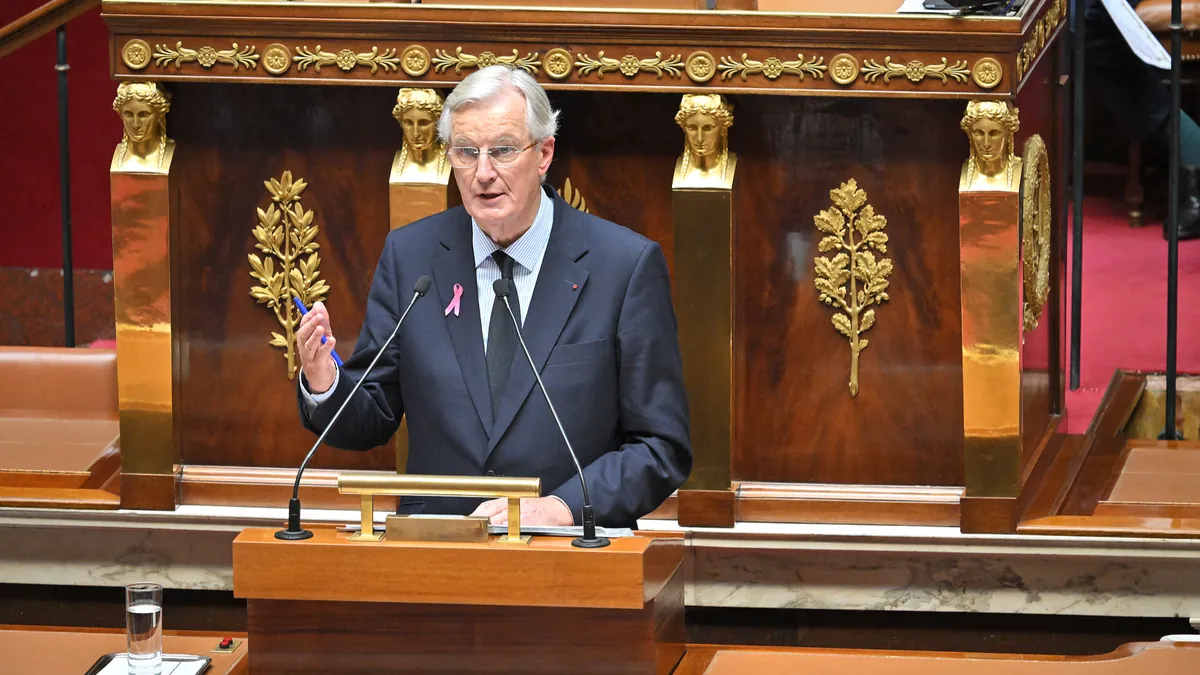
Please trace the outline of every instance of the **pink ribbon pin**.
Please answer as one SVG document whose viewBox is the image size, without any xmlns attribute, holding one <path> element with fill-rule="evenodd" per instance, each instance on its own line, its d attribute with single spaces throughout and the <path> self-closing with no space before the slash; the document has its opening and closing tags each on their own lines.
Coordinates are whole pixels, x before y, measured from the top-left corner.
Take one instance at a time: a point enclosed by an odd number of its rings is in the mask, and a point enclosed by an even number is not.
<svg viewBox="0 0 1200 675">
<path fill-rule="evenodd" d="M 463 291 L 463 287 L 459 284 L 455 284 L 453 287 L 454 297 L 445 309 L 444 315 L 448 316 L 452 310 L 456 317 L 459 316 L 460 310 L 461 299 Z"/>
</svg>

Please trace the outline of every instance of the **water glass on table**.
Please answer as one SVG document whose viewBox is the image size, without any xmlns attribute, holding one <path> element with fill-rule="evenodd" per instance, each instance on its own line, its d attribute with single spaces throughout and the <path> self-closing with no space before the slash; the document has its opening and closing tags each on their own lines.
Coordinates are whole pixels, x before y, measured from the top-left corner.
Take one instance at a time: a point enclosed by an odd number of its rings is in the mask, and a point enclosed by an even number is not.
<svg viewBox="0 0 1200 675">
<path fill-rule="evenodd" d="M 162 672 L 162 586 L 158 584 L 140 583 L 126 586 L 127 654 L 130 675 L 157 675 Z"/>
</svg>

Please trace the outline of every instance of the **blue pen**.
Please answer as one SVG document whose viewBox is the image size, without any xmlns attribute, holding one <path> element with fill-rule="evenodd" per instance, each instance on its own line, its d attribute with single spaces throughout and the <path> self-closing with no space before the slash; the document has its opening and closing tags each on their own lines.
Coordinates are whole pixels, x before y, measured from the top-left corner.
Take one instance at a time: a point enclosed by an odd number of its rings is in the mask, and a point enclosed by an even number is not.
<svg viewBox="0 0 1200 675">
<path fill-rule="evenodd" d="M 293 301 L 303 316 L 309 312 L 309 310 L 299 298 L 295 296 L 292 296 Z M 340 367 L 344 365 L 342 360 L 337 353 L 335 349 L 331 355 L 336 364 Z M 322 344 L 326 344 L 327 342 L 326 336 L 323 335 L 321 340 Z"/>
</svg>

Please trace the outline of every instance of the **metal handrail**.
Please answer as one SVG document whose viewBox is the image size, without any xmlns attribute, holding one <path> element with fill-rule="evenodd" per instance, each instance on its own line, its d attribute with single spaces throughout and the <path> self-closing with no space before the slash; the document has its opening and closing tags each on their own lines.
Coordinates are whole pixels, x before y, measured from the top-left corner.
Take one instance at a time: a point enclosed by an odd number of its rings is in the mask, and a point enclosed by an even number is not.
<svg viewBox="0 0 1200 675">
<path fill-rule="evenodd" d="M 58 99 L 60 182 L 60 203 L 62 224 L 64 343 L 66 347 L 75 347 L 75 327 L 71 206 L 67 76 L 69 69 L 66 52 L 66 23 L 99 5 L 102 0 L 52 0 L 0 29 L 0 59 L 52 30 L 56 31 L 56 49 L 57 59 L 54 68 L 57 77 Z"/>
</svg>

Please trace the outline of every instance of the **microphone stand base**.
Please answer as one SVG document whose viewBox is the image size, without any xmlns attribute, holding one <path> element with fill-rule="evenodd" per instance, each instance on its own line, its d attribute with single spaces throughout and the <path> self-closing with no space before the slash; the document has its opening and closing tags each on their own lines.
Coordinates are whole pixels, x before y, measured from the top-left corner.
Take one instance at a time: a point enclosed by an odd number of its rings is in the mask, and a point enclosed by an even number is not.
<svg viewBox="0 0 1200 675">
<path fill-rule="evenodd" d="M 579 537 L 572 541 L 573 546 L 581 548 L 601 548 L 609 546 L 611 542 L 608 538 L 602 537 L 595 537 L 591 538 Z"/>
<path fill-rule="evenodd" d="M 285 529 L 278 531 L 274 535 L 276 539 L 285 540 L 303 540 L 313 538 L 313 532 L 306 530 L 300 530 L 294 531 Z"/>
</svg>

